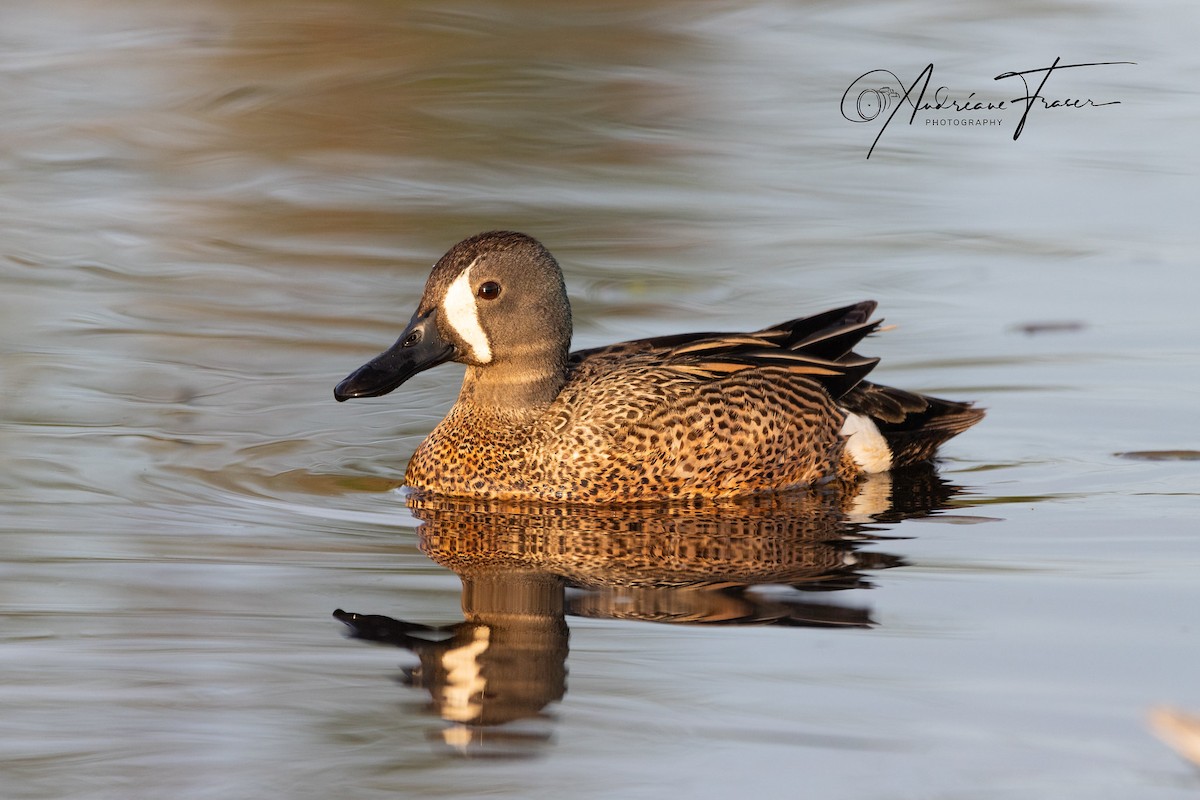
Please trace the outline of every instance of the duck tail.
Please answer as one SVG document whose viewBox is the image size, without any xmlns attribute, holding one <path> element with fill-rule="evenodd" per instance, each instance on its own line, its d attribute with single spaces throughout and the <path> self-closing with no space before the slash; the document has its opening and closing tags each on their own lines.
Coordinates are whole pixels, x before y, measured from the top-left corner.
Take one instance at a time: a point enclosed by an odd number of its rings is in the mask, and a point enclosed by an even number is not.
<svg viewBox="0 0 1200 800">
<path fill-rule="evenodd" d="M 868 418 L 875 424 L 891 452 L 891 466 L 896 467 L 919 463 L 933 458 L 938 448 L 948 440 L 977 423 L 984 417 L 985 411 L 969 402 L 952 401 L 862 381 L 838 401 L 847 412 Z"/>
</svg>

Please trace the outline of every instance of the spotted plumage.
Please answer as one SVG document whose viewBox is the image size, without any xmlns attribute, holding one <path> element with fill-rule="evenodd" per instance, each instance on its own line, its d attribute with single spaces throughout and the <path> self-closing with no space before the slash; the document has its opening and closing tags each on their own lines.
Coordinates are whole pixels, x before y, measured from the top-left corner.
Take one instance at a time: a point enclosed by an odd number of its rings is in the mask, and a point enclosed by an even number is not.
<svg viewBox="0 0 1200 800">
<path fill-rule="evenodd" d="M 345 379 L 335 390 L 337 400 L 386 394 L 420 371 L 452 359 L 468 365 L 457 403 L 412 456 L 404 479 L 413 488 L 445 494 L 491 498 L 609 502 L 739 496 L 817 485 L 930 459 L 941 443 L 978 421 L 984 412 L 969 405 L 871 384 L 862 379 L 878 362 L 852 352 L 856 344 L 880 325 L 868 319 L 876 304 L 868 301 L 749 333 L 695 333 L 645 339 L 570 353 L 571 315 L 561 271 L 553 256 L 536 240 L 515 232 L 489 232 L 461 241 L 435 264 L 416 312 L 395 345 Z"/>
</svg>

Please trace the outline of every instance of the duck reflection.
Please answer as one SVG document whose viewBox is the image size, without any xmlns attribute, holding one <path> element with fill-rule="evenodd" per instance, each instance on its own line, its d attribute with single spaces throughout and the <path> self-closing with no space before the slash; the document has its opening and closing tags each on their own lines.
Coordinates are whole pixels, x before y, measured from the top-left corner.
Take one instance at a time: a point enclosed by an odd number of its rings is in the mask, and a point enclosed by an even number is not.
<svg viewBox="0 0 1200 800">
<path fill-rule="evenodd" d="M 955 490 L 928 468 L 872 477 L 852 498 L 830 492 L 794 493 L 718 503 L 599 507 L 562 504 L 515 504 L 415 494 L 406 502 L 422 524 L 418 530 L 422 552 L 461 576 L 464 622 L 436 628 L 381 615 L 335 611 L 356 638 L 398 646 L 416 654 L 420 664 L 405 673 L 406 683 L 429 692 L 433 711 L 450 724 L 438 736 L 463 752 L 516 755 L 537 751 L 530 745 L 550 738 L 545 709 L 566 693 L 569 616 L 702 625 L 761 625 L 862 628 L 873 625 L 869 609 L 831 599 L 840 590 L 870 588 L 869 573 L 904 564 L 898 556 L 862 549 L 885 539 L 878 524 L 931 513 L 944 506 Z"/>
</svg>

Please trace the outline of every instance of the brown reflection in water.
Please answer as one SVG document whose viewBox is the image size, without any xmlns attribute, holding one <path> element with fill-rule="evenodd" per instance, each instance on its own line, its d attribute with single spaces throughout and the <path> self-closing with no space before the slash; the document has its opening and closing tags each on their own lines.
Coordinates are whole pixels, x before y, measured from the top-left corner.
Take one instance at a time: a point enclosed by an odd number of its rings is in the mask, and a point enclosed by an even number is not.
<svg viewBox="0 0 1200 800">
<path fill-rule="evenodd" d="M 867 572 L 904 565 L 898 556 L 859 549 L 882 538 L 869 524 L 924 515 L 943 507 L 955 490 L 929 468 L 876 477 L 852 497 L 826 492 L 782 495 L 717 503 L 604 507 L 525 503 L 515 504 L 413 494 L 407 502 L 420 521 L 420 547 L 431 559 L 457 573 L 463 582 L 463 623 L 436 628 L 381 615 L 335 612 L 357 638 L 398 646 L 416 654 L 421 664 L 407 672 L 407 682 L 430 693 L 432 711 L 451 724 L 438 735 L 442 741 L 464 752 L 509 755 L 530 754 L 549 737 L 545 707 L 565 697 L 569 632 L 566 617 L 579 616 L 685 624 L 863 628 L 875 625 L 867 609 L 842 603 L 813 601 L 813 593 L 870 587 Z M 521 720 L 538 722 L 530 732 Z"/>
<path fill-rule="evenodd" d="M 287 259 L 337 267 L 327 253 L 294 249 L 294 237 L 355 237 L 372 245 L 350 253 L 357 269 L 393 269 L 394 248 L 413 245 L 414 259 L 467 231 L 489 229 L 514 218 L 543 232 L 561 224 L 564 199 L 594 206 L 593 214 L 640 229 L 648 225 L 645 215 L 628 213 L 630 196 L 651 168 L 657 183 L 694 185 L 696 175 L 682 164 L 698 150 L 678 133 L 695 127 L 710 103 L 702 87 L 679 77 L 679 68 L 705 46 L 680 23 L 696 11 L 678 1 L 635 13 L 614 8 L 601 12 L 523 4 L 497 9 L 434 9 L 380 2 L 347 4 L 331 0 L 285 18 L 245 12 L 240 4 L 226 3 L 224 45 L 196 71 L 200 90 L 179 109 L 217 135 L 195 143 L 180 167 L 187 173 L 221 173 L 236 185 L 247 170 L 269 176 L 269 194 L 250 184 L 206 208 L 227 238 L 288 250 Z M 604 197 L 606 186 L 622 193 L 619 203 Z M 654 225 L 655 236 L 671 229 Z"/>
<path fill-rule="evenodd" d="M 420 664 L 405 671 L 406 684 L 429 691 L 433 712 L 452 725 L 435 734 L 445 743 L 460 749 L 520 755 L 529 743 L 548 739 L 548 732 L 536 730 L 496 730 L 497 726 L 539 717 L 546 706 L 563 698 L 566 688 L 568 633 L 564 611 L 564 585 L 562 579 L 546 573 L 512 570 L 462 576 L 464 621 L 455 625 L 435 628 L 383 616 L 336 611 L 334 616 L 346 623 L 357 638 L 398 646 L 416 654 Z"/>
</svg>

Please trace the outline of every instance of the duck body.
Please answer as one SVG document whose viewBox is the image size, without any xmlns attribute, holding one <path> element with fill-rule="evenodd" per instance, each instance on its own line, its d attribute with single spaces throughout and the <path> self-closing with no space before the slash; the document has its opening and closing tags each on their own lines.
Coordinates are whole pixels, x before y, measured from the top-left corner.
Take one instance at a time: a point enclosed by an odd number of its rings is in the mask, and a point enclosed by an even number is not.
<svg viewBox="0 0 1200 800">
<path fill-rule="evenodd" d="M 984 412 L 969 405 L 870 384 L 862 379 L 878 361 L 855 354 L 852 347 L 880 325 L 868 319 L 876 304 L 870 300 L 750 333 L 697 333 L 644 339 L 570 353 L 570 310 L 559 265 L 538 241 L 517 232 L 488 232 L 460 242 L 435 265 L 416 313 L 394 346 L 343 380 L 334 391 L 337 400 L 386 394 L 418 372 L 451 359 L 468 364 L 458 402 L 413 454 L 404 477 L 409 487 L 439 494 L 513 500 L 616 502 L 736 497 L 856 480 L 858 476 L 932 458 L 939 444 L 980 420 Z"/>
</svg>

